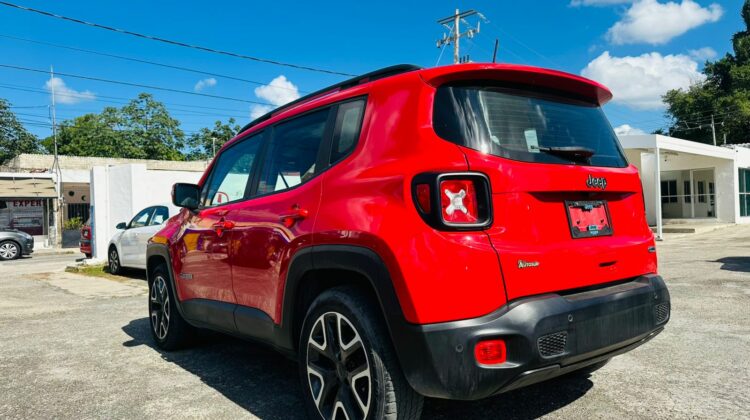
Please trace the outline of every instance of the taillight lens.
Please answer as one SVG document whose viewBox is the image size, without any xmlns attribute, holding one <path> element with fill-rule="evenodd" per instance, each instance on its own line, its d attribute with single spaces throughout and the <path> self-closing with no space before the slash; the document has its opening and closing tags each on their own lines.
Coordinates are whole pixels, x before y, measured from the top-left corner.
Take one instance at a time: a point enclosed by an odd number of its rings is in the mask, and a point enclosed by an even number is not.
<svg viewBox="0 0 750 420">
<path fill-rule="evenodd" d="M 431 213 L 431 207 L 430 184 L 416 184 L 416 194 L 417 202 L 422 212 L 427 213 Z"/>
<path fill-rule="evenodd" d="M 439 173 L 430 172 L 416 175 L 412 181 L 412 194 L 415 205 L 421 218 L 432 227 L 441 230 L 473 230 L 485 228 L 492 224 L 491 191 L 488 177 L 482 173 L 474 172 Z"/>
<path fill-rule="evenodd" d="M 442 211 L 441 216 L 444 222 L 454 224 L 476 224 L 478 219 L 477 191 L 474 184 L 474 180 L 468 179 L 451 179 L 440 181 L 440 187 L 441 207 Z"/>
<path fill-rule="evenodd" d="M 506 346 L 504 340 L 500 339 L 492 339 L 490 340 L 484 340 L 477 343 L 475 347 L 475 358 L 478 363 L 484 365 L 495 365 L 504 363 L 507 358 Z"/>
</svg>

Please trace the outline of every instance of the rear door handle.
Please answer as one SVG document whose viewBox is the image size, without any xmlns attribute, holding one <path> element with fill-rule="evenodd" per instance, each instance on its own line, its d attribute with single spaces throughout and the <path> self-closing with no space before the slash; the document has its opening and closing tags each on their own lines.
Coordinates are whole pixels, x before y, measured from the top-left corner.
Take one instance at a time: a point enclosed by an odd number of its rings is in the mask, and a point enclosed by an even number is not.
<svg viewBox="0 0 750 420">
<path fill-rule="evenodd" d="M 287 227 L 291 227 L 299 220 L 305 219 L 310 215 L 308 210 L 295 205 L 292 209 L 291 213 L 280 216 L 280 221 Z"/>
</svg>

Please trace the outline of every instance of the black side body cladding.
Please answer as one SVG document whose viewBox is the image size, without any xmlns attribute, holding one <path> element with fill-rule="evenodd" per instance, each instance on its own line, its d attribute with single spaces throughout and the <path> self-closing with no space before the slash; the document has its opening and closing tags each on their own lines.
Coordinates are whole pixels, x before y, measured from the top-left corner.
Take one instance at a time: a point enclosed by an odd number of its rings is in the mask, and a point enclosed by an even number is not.
<svg viewBox="0 0 750 420">
<path fill-rule="evenodd" d="M 196 300 L 176 302 L 178 309 L 190 323 L 269 344 L 287 355 L 294 355 L 297 341 L 295 321 L 305 314 L 295 314 L 298 293 L 304 290 L 306 274 L 314 270 L 347 270 L 365 277 L 375 293 L 406 379 L 417 392 L 428 397 L 467 400 L 480 399 L 545 380 L 597 363 L 628 351 L 648 341 L 662 331 L 669 318 L 670 296 L 662 277 L 652 274 L 587 290 L 563 294 L 553 293 L 518 299 L 485 316 L 466 320 L 424 325 L 411 324 L 405 319 L 386 265 L 374 251 L 363 247 L 343 245 L 316 245 L 298 251 L 290 263 L 285 286 L 281 325 L 277 325 L 263 312 L 256 309 Z M 508 357 L 506 362 L 497 366 L 479 366 L 474 357 L 474 346 L 479 340 L 500 337 L 506 342 Z M 545 337 L 563 332 L 567 337 L 559 353 L 544 355 L 540 342 Z M 165 245 L 149 244 L 148 259 L 156 254 L 171 262 Z M 172 283 L 174 278 L 169 267 Z"/>
</svg>

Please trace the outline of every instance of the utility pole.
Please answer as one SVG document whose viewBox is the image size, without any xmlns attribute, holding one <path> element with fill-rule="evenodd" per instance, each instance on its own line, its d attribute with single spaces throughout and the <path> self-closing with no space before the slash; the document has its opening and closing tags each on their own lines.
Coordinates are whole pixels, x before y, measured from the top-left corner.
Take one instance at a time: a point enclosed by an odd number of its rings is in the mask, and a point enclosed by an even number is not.
<svg viewBox="0 0 750 420">
<path fill-rule="evenodd" d="M 58 238 L 57 231 L 61 226 L 62 212 L 61 214 L 62 206 L 61 170 L 60 169 L 58 154 L 58 143 L 56 123 L 55 94 L 55 85 L 54 70 L 51 65 L 50 70 L 51 111 L 52 127 L 53 134 L 54 156 L 53 164 L 51 170 L 55 172 L 56 183 L 57 203 L 52 206 L 52 210 L 55 222 L 52 236 L 49 231 L 47 236 L 52 238 L 50 241 L 54 247 L 57 245 Z"/>
<path fill-rule="evenodd" d="M 713 145 L 716 146 L 717 144 L 715 126 L 714 120 L 714 116 L 712 113 L 711 118 L 711 125 L 712 131 Z"/>
<path fill-rule="evenodd" d="M 454 64 L 461 62 L 459 41 L 461 37 L 473 38 L 475 34 L 480 33 L 480 20 L 486 20 L 482 14 L 472 9 L 461 13 L 458 8 L 453 15 L 438 20 L 437 23 L 445 27 L 450 33 L 450 35 L 446 34 L 436 43 L 439 49 L 449 44 L 453 44 L 454 54 Z M 477 21 L 476 26 L 471 26 L 465 18 L 476 15 L 481 19 Z M 460 27 L 461 22 L 467 25 L 468 29 L 462 33 Z"/>
<path fill-rule="evenodd" d="M 215 149 L 216 144 L 216 140 L 215 136 L 212 136 L 212 158 L 215 157 L 216 153 L 216 147 Z"/>
</svg>

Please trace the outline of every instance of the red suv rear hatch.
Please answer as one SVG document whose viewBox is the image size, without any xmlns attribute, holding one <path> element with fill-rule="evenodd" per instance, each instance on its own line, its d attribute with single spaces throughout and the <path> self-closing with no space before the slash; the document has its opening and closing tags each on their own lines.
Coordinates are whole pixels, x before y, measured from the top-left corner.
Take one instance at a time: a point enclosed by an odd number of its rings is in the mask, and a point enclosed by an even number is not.
<svg viewBox="0 0 750 420">
<path fill-rule="evenodd" d="M 461 145 L 471 170 L 489 175 L 492 192 L 493 225 L 487 232 L 498 254 L 509 300 L 524 296 L 582 288 L 626 279 L 656 271 L 653 236 L 646 223 L 640 181 L 636 168 L 628 164 L 613 131 L 599 105 L 611 96 L 601 85 L 571 75 L 530 68 L 482 66 L 448 74 L 434 74 L 433 84 L 438 81 L 433 110 L 433 126 L 438 136 Z M 524 79 L 518 75 L 524 72 L 529 76 Z M 429 70 L 424 78 L 430 83 Z"/>
</svg>

